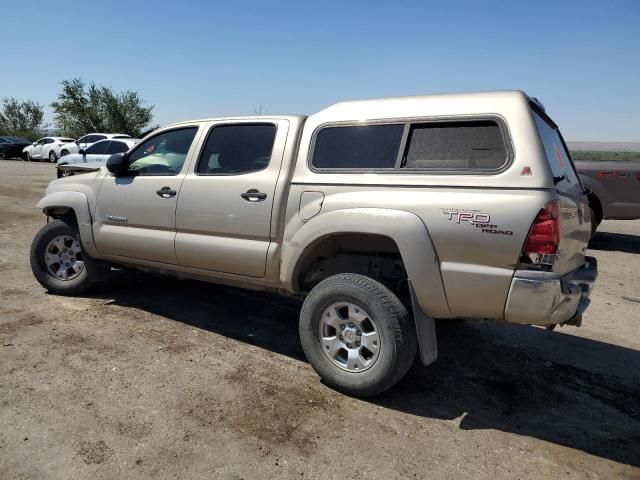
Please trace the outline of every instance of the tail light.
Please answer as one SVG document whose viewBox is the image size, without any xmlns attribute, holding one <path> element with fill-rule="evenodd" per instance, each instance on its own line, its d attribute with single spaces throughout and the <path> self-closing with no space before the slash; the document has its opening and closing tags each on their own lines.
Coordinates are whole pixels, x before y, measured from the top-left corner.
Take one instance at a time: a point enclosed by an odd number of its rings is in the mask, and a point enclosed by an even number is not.
<svg viewBox="0 0 640 480">
<path fill-rule="evenodd" d="M 546 204 L 540 211 L 536 217 L 530 230 L 523 248 L 523 254 L 530 262 L 540 265 L 554 265 L 560 239 L 560 231 L 559 227 L 560 209 L 559 201 L 555 200 Z"/>
</svg>

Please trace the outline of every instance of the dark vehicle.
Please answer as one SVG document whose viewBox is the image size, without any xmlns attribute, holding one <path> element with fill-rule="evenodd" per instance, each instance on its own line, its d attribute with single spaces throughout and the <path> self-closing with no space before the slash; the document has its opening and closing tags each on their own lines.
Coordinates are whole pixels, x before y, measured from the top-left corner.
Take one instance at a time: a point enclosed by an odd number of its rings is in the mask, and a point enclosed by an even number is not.
<svg viewBox="0 0 640 480">
<path fill-rule="evenodd" d="M 603 219 L 640 219 L 640 161 L 576 161 L 575 166 L 585 187 L 590 190 L 588 198 L 596 220 L 593 224 L 593 231 Z"/>
<path fill-rule="evenodd" d="M 24 158 L 23 149 L 27 146 L 32 145 L 30 141 L 21 137 L 13 136 L 0 136 L 0 160 L 8 159 L 13 158 Z"/>
</svg>

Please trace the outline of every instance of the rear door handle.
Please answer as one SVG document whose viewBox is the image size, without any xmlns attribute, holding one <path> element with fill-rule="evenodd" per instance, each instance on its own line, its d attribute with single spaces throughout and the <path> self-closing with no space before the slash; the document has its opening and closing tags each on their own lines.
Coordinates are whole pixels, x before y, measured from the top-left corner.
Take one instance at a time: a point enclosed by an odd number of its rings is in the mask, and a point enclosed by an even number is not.
<svg viewBox="0 0 640 480">
<path fill-rule="evenodd" d="M 260 192 L 256 189 L 251 189 L 246 192 L 241 193 L 240 196 L 246 200 L 250 202 L 255 202 L 264 200 L 267 198 L 267 194 L 265 193 Z"/>
<path fill-rule="evenodd" d="M 155 192 L 161 197 L 164 198 L 169 198 L 175 196 L 177 192 L 169 187 L 165 186 Z"/>
</svg>

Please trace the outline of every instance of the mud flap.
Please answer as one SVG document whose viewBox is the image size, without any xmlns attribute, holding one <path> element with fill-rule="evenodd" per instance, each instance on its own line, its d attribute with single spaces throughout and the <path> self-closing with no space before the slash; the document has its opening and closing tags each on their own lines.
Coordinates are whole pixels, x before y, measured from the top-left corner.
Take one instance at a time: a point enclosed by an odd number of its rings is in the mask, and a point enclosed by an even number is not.
<svg viewBox="0 0 640 480">
<path fill-rule="evenodd" d="M 414 289 L 410 281 L 409 284 L 410 292 L 418 341 L 421 363 L 426 366 L 434 362 L 437 358 L 438 353 L 437 346 L 437 340 L 434 319 L 425 315 L 417 300 Z"/>
</svg>

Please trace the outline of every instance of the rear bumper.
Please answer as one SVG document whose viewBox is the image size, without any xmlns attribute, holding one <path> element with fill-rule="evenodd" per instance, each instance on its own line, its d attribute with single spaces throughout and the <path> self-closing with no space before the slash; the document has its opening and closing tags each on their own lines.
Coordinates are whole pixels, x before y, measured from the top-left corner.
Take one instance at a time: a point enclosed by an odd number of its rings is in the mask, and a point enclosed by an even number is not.
<svg viewBox="0 0 640 480">
<path fill-rule="evenodd" d="M 589 297 L 597 276 L 597 260 L 593 257 L 586 257 L 584 266 L 564 276 L 558 273 L 520 270 L 516 271 L 511 284 L 505 310 L 505 320 L 514 323 L 541 325 L 548 325 L 562 323 L 580 324 L 582 313 L 586 310 L 590 303 Z"/>
</svg>

